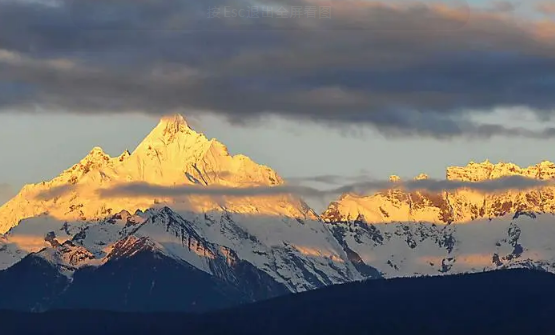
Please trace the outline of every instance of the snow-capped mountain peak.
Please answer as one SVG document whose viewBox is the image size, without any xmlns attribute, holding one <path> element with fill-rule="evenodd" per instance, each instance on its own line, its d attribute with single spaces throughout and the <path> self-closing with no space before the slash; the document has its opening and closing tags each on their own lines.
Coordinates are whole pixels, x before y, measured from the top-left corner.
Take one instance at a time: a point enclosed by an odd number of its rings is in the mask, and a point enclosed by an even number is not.
<svg viewBox="0 0 555 335">
<path fill-rule="evenodd" d="M 181 115 L 164 116 L 156 126 L 137 147 L 132 153 L 126 151 L 117 157 L 111 157 L 98 147 L 93 148 L 84 158 L 52 180 L 32 185 L 26 185 L 19 194 L 0 208 L 0 233 L 4 233 L 14 226 L 22 219 L 32 217 L 46 213 L 61 220 L 81 220 L 100 219 L 122 210 L 145 210 L 162 203 L 169 204 L 190 210 L 201 212 L 224 208 L 229 211 L 262 215 L 281 215 L 303 218 L 315 216 L 300 199 L 290 196 L 272 196 L 240 198 L 198 196 L 166 197 L 144 194 L 117 196 L 107 198 L 98 196 L 99 190 L 105 190 L 129 183 L 142 183 L 166 187 L 191 185 L 233 187 L 272 186 L 284 184 L 282 178 L 270 168 L 259 164 L 244 155 L 231 155 L 224 144 L 192 129 Z"/>
<path fill-rule="evenodd" d="M 202 134 L 196 132 L 190 128 L 182 116 L 165 116 L 160 121 L 156 127 L 150 132 L 136 148 L 131 155 L 135 162 L 136 168 L 150 168 L 158 171 L 152 175 L 144 171 L 140 171 L 140 177 L 147 180 L 153 177 L 171 183 L 183 177 L 183 171 L 189 165 L 194 165 L 204 157 L 211 145 L 211 141 Z M 172 176 L 168 174 L 173 170 L 176 172 L 177 176 Z"/>
<path fill-rule="evenodd" d="M 191 129 L 188 124 L 184 117 L 180 114 L 174 114 L 172 115 L 167 115 L 162 117 L 159 123 L 159 126 L 164 126 L 167 133 L 174 133 L 186 131 Z"/>
</svg>

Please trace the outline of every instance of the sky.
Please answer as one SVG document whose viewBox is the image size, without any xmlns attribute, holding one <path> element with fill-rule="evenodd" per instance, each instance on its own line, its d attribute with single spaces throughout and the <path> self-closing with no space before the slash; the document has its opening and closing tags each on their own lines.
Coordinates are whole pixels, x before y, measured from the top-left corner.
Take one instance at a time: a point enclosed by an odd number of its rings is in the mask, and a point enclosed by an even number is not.
<svg viewBox="0 0 555 335">
<path fill-rule="evenodd" d="M 245 0 L 175 1 L 19 1 L 5 0 L 0 3 L 0 204 L 11 196 L 24 184 L 50 179 L 85 156 L 92 147 L 99 146 L 112 156 L 135 147 L 164 114 L 180 112 L 195 129 L 222 141 L 232 153 L 242 153 L 288 177 L 367 174 L 378 179 L 394 174 L 409 178 L 424 172 L 435 178 L 443 178 L 446 166 L 465 165 L 470 161 L 510 161 L 525 167 L 546 160 L 554 160 L 555 68 L 555 9 L 548 1 L 458 1 L 411 2 L 283 0 L 254 2 Z M 224 9 L 332 7 L 330 19 L 316 17 L 241 19 L 224 15 Z M 210 8 L 217 8 L 221 17 L 208 18 Z"/>
</svg>

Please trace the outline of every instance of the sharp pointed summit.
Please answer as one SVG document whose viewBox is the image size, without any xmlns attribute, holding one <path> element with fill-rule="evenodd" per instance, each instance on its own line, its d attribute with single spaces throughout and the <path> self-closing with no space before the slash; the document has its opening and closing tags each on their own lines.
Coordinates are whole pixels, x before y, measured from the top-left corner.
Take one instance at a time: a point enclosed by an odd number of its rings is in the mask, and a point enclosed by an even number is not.
<svg viewBox="0 0 555 335">
<path fill-rule="evenodd" d="M 161 117 L 160 122 L 160 123 L 171 124 L 186 126 L 188 126 L 188 124 L 184 116 L 180 114 L 169 114 Z"/>
<path fill-rule="evenodd" d="M 166 133 L 174 134 L 180 132 L 182 132 L 193 129 L 189 125 L 185 118 L 180 114 L 175 114 L 171 115 L 167 115 L 162 117 L 159 122 L 158 126 L 164 129 Z"/>
<path fill-rule="evenodd" d="M 162 117 L 159 122 L 148 135 L 144 138 L 135 151 L 148 151 L 155 147 L 159 148 L 168 146 L 174 142 L 181 142 L 180 147 L 186 147 L 191 150 L 192 142 L 196 142 L 201 145 L 208 141 L 204 135 L 196 132 L 191 128 L 183 116 L 179 114 L 175 114 L 173 115 L 167 115 Z"/>
</svg>

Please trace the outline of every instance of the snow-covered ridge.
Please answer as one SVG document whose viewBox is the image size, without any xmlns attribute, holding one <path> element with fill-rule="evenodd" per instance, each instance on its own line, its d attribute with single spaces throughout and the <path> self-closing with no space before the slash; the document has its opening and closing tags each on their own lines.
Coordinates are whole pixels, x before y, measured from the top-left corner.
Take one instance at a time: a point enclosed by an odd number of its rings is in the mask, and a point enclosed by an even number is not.
<svg viewBox="0 0 555 335">
<path fill-rule="evenodd" d="M 520 211 L 555 213 L 555 186 L 545 186 L 529 190 L 512 190 L 487 193 L 475 190 L 461 189 L 454 191 L 436 193 L 432 192 L 408 192 L 397 189 L 393 189 L 380 192 L 367 196 L 361 196 L 354 194 L 343 195 L 339 200 L 332 202 L 322 216 L 325 221 L 332 222 L 338 222 L 354 220 L 360 217 L 368 223 L 397 222 L 429 222 L 441 224 L 452 223 L 465 223 L 481 218 L 493 218 Z M 555 178 L 555 164 L 547 161 L 525 168 L 521 168 L 511 163 L 503 163 L 493 164 L 488 161 L 480 163 L 473 162 L 463 167 L 447 167 L 446 176 L 447 180 L 454 180 L 472 182 L 476 182 L 512 176 L 519 176 L 541 180 L 550 180 Z M 415 179 L 426 179 L 427 175 L 421 174 Z M 398 176 L 392 176 L 391 181 L 399 181 Z"/>
<path fill-rule="evenodd" d="M 45 215 L 23 220 L 21 224 L 11 229 L 0 241 L 0 270 L 7 268 L 29 254 L 34 253 L 54 264 L 62 273 L 69 277 L 78 269 L 87 266 L 100 266 L 111 260 L 133 256 L 141 251 L 156 252 L 189 265 L 204 272 L 225 280 L 241 280 L 235 270 L 238 264 L 245 264 L 265 274 L 291 291 L 296 292 L 333 284 L 358 280 L 364 277 L 354 266 L 347 255 L 322 222 L 314 221 L 300 222 L 293 218 L 269 216 L 265 217 L 217 211 L 202 214 L 190 212 L 178 213 L 167 207 L 163 207 L 133 214 L 123 211 L 101 221 L 90 221 L 62 222 Z"/>
<path fill-rule="evenodd" d="M 274 216 L 265 219 L 224 212 L 214 212 L 202 214 L 189 212 L 177 213 L 166 206 L 133 214 L 124 211 L 102 221 L 82 222 L 60 222 L 45 216 L 28 219 L 12 229 L 0 241 L 0 263 L 4 269 L 16 263 L 31 252 L 56 265 L 60 272 L 71 278 L 74 271 L 85 266 L 100 266 L 111 260 L 131 257 L 142 251 L 155 252 L 187 264 L 208 274 L 225 280 L 238 281 L 242 279 L 239 264 L 246 264 L 294 292 L 367 278 L 462 273 L 517 267 L 538 268 L 555 273 L 555 252 L 551 244 L 555 236 L 555 215 L 523 211 L 493 219 L 480 219 L 464 225 L 439 225 L 423 222 L 416 223 L 402 222 L 369 225 L 362 221 L 327 224 L 315 221 L 299 222 L 291 218 L 276 220 Z"/>
<path fill-rule="evenodd" d="M 548 161 L 543 161 L 535 165 L 524 168 L 509 162 L 501 162 L 494 164 L 487 160 L 480 163 L 471 162 L 466 166 L 462 167 L 456 166 L 448 167 L 446 171 L 446 179 L 449 180 L 474 181 L 480 181 L 493 179 L 510 176 L 520 176 L 542 180 L 546 180 L 555 178 L 555 163 Z"/>
</svg>

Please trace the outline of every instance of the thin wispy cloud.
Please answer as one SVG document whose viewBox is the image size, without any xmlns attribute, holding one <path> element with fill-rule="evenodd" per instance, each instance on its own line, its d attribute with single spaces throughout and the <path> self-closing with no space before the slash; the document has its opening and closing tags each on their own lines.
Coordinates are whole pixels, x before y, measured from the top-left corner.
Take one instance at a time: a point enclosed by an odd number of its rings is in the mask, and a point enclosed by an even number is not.
<svg viewBox="0 0 555 335">
<path fill-rule="evenodd" d="M 486 138 L 493 136 L 518 136 L 534 138 L 554 138 L 555 128 L 535 129 L 477 122 L 472 116 L 486 114 L 498 108 L 529 108 L 541 120 L 552 118 L 555 110 L 555 34 L 554 23 L 507 18 L 501 13 L 510 9 L 507 2 L 494 2 L 496 10 L 477 10 L 463 1 L 426 2 L 338 1 L 325 3 L 314 0 L 293 0 L 261 1 L 237 0 L 115 1 L 59 0 L 54 6 L 39 2 L 7 0 L 0 3 L 0 111 L 14 110 L 39 112 L 106 113 L 142 112 L 156 115 L 178 111 L 187 114 L 214 113 L 236 124 L 249 124 L 269 115 L 339 128 L 372 128 L 388 136 L 420 136 L 444 139 L 459 136 Z M 291 15 L 294 8 L 304 8 L 299 17 L 280 18 L 251 18 L 227 16 L 209 17 L 209 8 L 240 10 L 255 6 L 284 10 Z M 331 7 L 331 16 L 320 19 L 319 7 Z M 305 8 L 317 8 L 317 17 L 309 18 Z"/>
<path fill-rule="evenodd" d="M 71 192 L 75 191 L 75 187 L 72 185 L 64 185 L 60 186 L 56 186 L 40 192 L 36 195 L 36 199 L 39 200 L 45 201 L 46 200 L 51 200 L 65 195 Z"/>
<path fill-rule="evenodd" d="M 315 183 L 333 185 L 342 185 L 346 183 L 350 183 L 372 179 L 367 175 L 363 175 L 363 174 L 351 176 L 337 175 L 333 175 L 328 175 L 311 176 L 299 177 L 294 177 L 284 178 L 290 183 Z"/>
<path fill-rule="evenodd" d="M 166 197 L 170 198 L 186 196 L 232 197 L 250 197 L 288 195 L 293 195 L 303 197 L 318 198 L 348 194 L 369 195 L 379 191 L 394 189 L 404 190 L 410 192 L 414 191 L 437 192 L 465 189 L 489 193 L 499 192 L 511 190 L 525 190 L 555 185 L 552 180 L 541 180 L 517 176 L 511 176 L 496 179 L 477 182 L 425 179 L 421 180 L 399 181 L 395 182 L 382 180 L 372 180 L 348 184 L 329 189 L 320 189 L 307 186 L 287 184 L 276 186 L 234 187 L 189 185 L 171 186 L 162 186 L 139 182 L 120 185 L 111 188 L 98 190 L 97 195 L 104 198 L 121 197 Z M 52 199 L 76 190 L 75 186 L 68 185 L 59 187 L 40 193 L 37 197 L 42 200 Z"/>
</svg>

